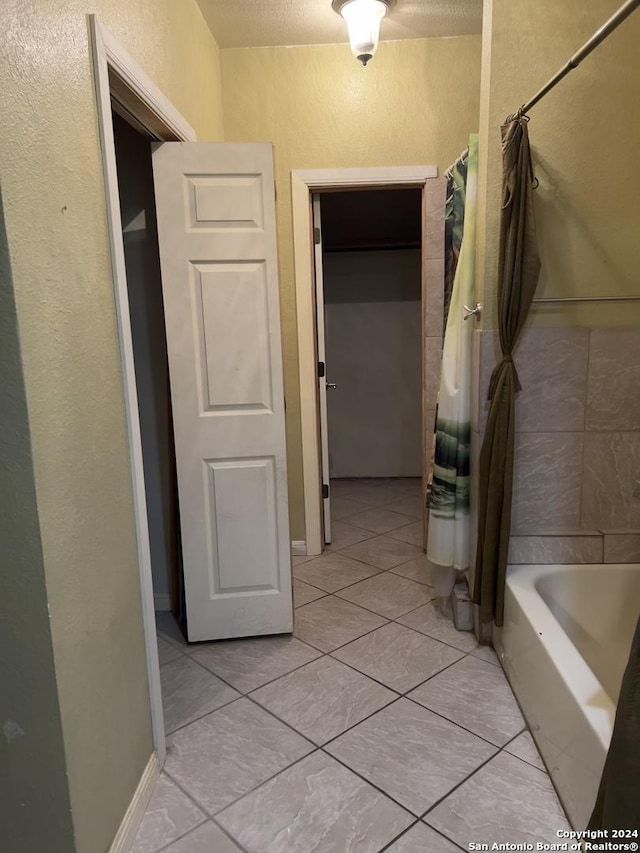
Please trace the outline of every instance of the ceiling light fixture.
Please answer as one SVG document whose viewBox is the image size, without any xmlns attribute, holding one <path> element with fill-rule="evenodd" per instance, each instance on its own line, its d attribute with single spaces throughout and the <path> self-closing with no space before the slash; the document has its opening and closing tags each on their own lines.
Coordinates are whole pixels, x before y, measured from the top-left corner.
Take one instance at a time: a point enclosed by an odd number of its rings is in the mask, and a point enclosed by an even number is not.
<svg viewBox="0 0 640 853">
<path fill-rule="evenodd" d="M 332 0 L 332 9 L 346 19 L 351 49 L 355 57 L 365 66 L 377 50 L 381 20 L 385 15 L 395 4 L 397 0 Z"/>
</svg>

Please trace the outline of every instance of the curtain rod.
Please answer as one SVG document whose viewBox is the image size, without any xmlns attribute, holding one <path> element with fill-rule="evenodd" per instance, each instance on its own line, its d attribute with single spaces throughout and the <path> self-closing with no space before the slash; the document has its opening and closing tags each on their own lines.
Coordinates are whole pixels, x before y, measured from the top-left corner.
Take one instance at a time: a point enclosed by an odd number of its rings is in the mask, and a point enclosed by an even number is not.
<svg viewBox="0 0 640 853">
<path fill-rule="evenodd" d="M 467 156 L 469 152 L 469 148 L 467 146 L 461 153 L 455 161 L 449 167 L 444 174 L 444 177 L 447 178 L 451 177 L 451 174 L 454 168 L 460 161 L 464 160 Z M 637 1 L 640 3 L 640 0 Z"/>
<path fill-rule="evenodd" d="M 529 101 L 522 105 L 519 112 L 524 115 L 534 106 L 564 78 L 570 71 L 574 69 L 597 47 L 627 18 L 640 6 L 640 0 L 627 0 L 600 28 L 569 60 L 564 67 L 559 70 Z"/>
<path fill-rule="evenodd" d="M 628 295 L 621 295 L 621 296 L 565 297 L 544 297 L 531 300 L 533 305 L 537 304 L 541 305 L 550 304 L 579 303 L 594 303 L 613 302 L 640 301 L 640 296 Z"/>
<path fill-rule="evenodd" d="M 640 0 L 627 0 L 594 34 L 542 88 L 527 102 L 521 106 L 519 112 L 524 115 L 547 94 L 566 76 L 576 67 L 640 6 Z M 457 163 L 465 157 L 468 152 L 468 147 L 462 153 L 446 171 L 444 176 L 448 177 Z"/>
</svg>

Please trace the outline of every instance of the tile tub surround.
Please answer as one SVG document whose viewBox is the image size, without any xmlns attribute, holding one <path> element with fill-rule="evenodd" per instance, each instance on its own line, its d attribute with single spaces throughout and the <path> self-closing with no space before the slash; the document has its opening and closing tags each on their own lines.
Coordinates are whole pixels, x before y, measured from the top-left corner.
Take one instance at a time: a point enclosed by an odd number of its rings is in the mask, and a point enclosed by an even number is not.
<svg viewBox="0 0 640 853">
<path fill-rule="evenodd" d="M 592 329 L 590 352 L 586 426 L 588 430 L 625 431 L 640 429 L 640 332 L 634 328 L 601 329 Z"/>
<path fill-rule="evenodd" d="M 514 356 L 522 388 L 516 399 L 516 459 L 510 564 L 554 564 L 638 562 L 640 550 L 640 328 L 613 328 L 533 327 L 526 327 Z M 478 428 L 478 441 L 474 442 L 472 466 L 477 473 L 477 459 L 488 410 L 487 393 L 491 372 L 497 360 L 498 340 L 496 331 L 475 331 L 473 371 L 477 377 L 472 402 L 472 426 Z"/>
<path fill-rule="evenodd" d="M 634 531 L 630 531 L 604 530 L 604 563 L 640 563 L 640 532 Z"/>
<path fill-rule="evenodd" d="M 604 556 L 604 535 L 599 531 L 577 532 L 573 535 L 563 532 L 529 536 L 525 535 L 511 535 L 508 561 L 510 565 L 525 564 L 531 564 L 594 563 L 599 564 L 603 562 Z M 617 559 L 610 562 L 619 562 Z"/>
<path fill-rule="evenodd" d="M 185 658 L 241 696 L 170 734 L 163 789 L 140 832 L 138 853 L 248 853 L 382 853 L 455 853 L 475 839 L 478 816 L 487 809 L 486 788 L 498 776 L 509 793 L 495 818 L 496 840 L 509 841 L 523 833 L 550 842 L 554 840 L 551 824 L 541 828 L 530 815 L 562 813 L 494 655 L 485 647 L 478 647 L 471 633 L 460 633 L 435 607 L 422 560 L 411 549 L 380 570 L 378 548 L 371 551 L 370 577 L 338 590 L 354 589 L 368 580 L 387 579 L 356 604 L 299 580 L 320 597 L 297 608 L 295 635 L 170 646 L 179 654 L 163 666 Z M 427 601 L 396 617 L 382 617 L 375 610 L 387 612 L 389 589 L 406 581 L 421 589 Z M 385 539 L 392 545 L 406 545 L 382 535 L 359 544 Z M 488 711 L 486 683 L 493 696 L 493 713 Z M 475 701 L 480 713 L 468 715 Z M 300 559 L 296 569 L 312 562 Z"/>
<path fill-rule="evenodd" d="M 575 432 L 520 432 L 515 435 L 515 484 L 512 508 L 512 534 L 548 529 L 553 527 L 573 530 L 581 526 L 581 507 L 584 447 L 584 434 Z M 590 529 L 598 525 L 589 524 Z"/>
</svg>

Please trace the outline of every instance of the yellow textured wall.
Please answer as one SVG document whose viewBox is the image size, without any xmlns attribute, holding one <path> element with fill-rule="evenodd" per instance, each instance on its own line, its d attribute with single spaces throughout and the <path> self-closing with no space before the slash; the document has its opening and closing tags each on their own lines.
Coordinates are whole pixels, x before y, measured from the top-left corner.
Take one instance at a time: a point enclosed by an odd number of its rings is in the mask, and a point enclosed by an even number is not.
<svg viewBox="0 0 640 853">
<path fill-rule="evenodd" d="M 640 124 L 640 11 L 636 11 L 614 34 L 531 110 L 529 129 L 536 175 L 541 183 L 535 194 L 538 235 L 543 264 L 538 296 L 571 296 L 637 294 L 640 253 L 638 201 L 640 194 L 640 171 L 636 165 Z M 495 298 L 499 225 L 501 162 L 499 127 L 502 121 L 537 91 L 620 5 L 619 0 L 563 0 L 486 0 L 481 107 L 479 259 L 480 297 L 484 304 L 483 327 L 496 327 Z M 640 322 L 640 304 L 610 305 L 534 309 L 534 323 L 600 325 Z"/>
<path fill-rule="evenodd" d="M 225 137 L 227 141 L 269 141 L 275 144 L 282 328 L 285 370 L 290 511 L 292 539 L 304 539 L 302 467 L 290 177 L 291 170 L 310 168 L 359 167 L 435 164 L 445 169 L 468 143 L 468 134 L 478 128 L 481 36 L 470 36 L 448 39 L 425 39 L 382 43 L 372 64 L 362 69 L 345 45 L 221 50 Z"/>
<path fill-rule="evenodd" d="M 35 485 L 74 828 L 78 853 L 102 853 L 108 849 L 151 753 L 152 745 L 126 425 L 106 222 L 104 192 L 86 15 L 93 11 L 193 125 L 202 141 L 223 138 L 218 49 L 193 0 L 52 0 L 3 0 L 0 39 L 0 174 L 31 432 Z"/>
</svg>

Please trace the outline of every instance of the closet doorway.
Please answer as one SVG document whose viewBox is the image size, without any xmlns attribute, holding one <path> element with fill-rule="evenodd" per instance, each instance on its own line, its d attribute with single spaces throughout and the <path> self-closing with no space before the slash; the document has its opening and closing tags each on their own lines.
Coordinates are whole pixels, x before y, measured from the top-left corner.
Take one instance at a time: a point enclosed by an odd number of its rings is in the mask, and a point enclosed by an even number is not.
<svg viewBox="0 0 640 853">
<path fill-rule="evenodd" d="M 301 429 L 302 445 L 302 474 L 305 539 L 292 541 L 293 554 L 312 556 L 321 554 L 325 547 L 324 508 L 328 471 L 322 471 L 328 462 L 327 430 L 321 431 L 321 416 L 326 419 L 326 406 L 323 414 L 323 396 L 336 389 L 325 389 L 326 381 L 339 385 L 329 370 L 322 378 L 324 330 L 318 328 L 318 318 L 322 324 L 324 312 L 318 315 L 317 306 L 325 300 L 316 298 L 315 270 L 322 267 L 322 252 L 313 230 L 314 195 L 380 190 L 386 191 L 412 189 L 418 190 L 421 197 L 420 227 L 421 279 L 421 404 L 421 480 L 420 493 L 423 509 L 423 530 L 426 513 L 424 509 L 429 459 L 431 452 L 441 357 L 444 277 L 444 213 L 446 197 L 446 180 L 438 177 L 438 167 L 428 165 L 298 170 L 292 171 L 291 188 L 292 200 Z"/>
<path fill-rule="evenodd" d="M 383 533 L 415 545 L 424 544 L 422 486 L 422 191 L 419 187 L 327 191 L 313 195 L 314 246 L 320 416 L 323 486 L 323 526 L 325 546 L 343 547 Z"/>
</svg>

